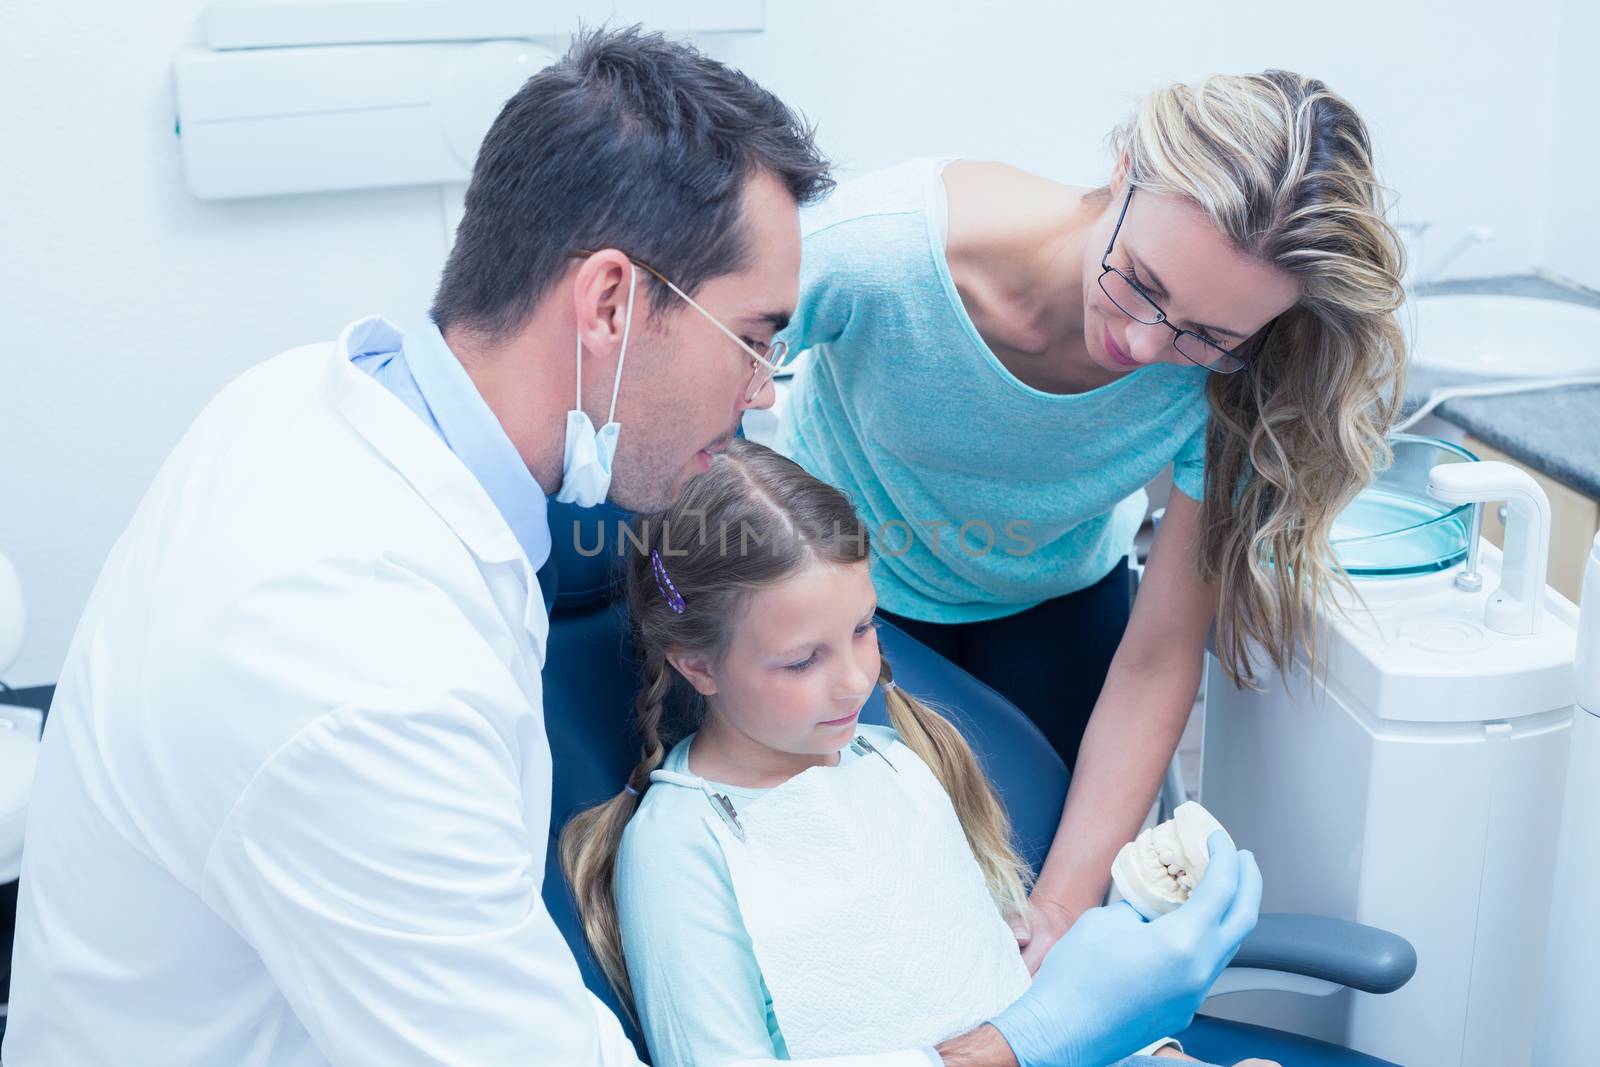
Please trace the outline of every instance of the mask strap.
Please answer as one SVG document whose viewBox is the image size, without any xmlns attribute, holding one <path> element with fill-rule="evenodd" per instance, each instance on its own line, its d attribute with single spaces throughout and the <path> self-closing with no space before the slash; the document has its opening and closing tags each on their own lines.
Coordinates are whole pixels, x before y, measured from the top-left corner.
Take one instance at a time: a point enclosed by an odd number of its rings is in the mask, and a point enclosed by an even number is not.
<svg viewBox="0 0 1600 1067">
<path fill-rule="evenodd" d="M 581 383 L 583 348 L 581 338 L 581 328 L 574 330 L 577 343 L 576 376 L 576 394 L 574 410 L 582 411 Z"/>
<path fill-rule="evenodd" d="M 637 278 L 637 268 L 630 263 L 631 273 L 623 336 L 617 373 L 614 383 L 611 405 L 606 422 L 613 422 L 621 376 L 629 339 Z M 576 348 L 575 402 L 574 410 L 581 411 L 583 407 L 581 386 L 583 349 L 580 329 L 575 330 Z"/>
<path fill-rule="evenodd" d="M 638 269 L 630 263 L 631 272 L 626 315 L 617 371 L 614 381 L 611 403 L 606 422 L 611 423 L 614 419 L 617 400 L 630 334 Z"/>
</svg>

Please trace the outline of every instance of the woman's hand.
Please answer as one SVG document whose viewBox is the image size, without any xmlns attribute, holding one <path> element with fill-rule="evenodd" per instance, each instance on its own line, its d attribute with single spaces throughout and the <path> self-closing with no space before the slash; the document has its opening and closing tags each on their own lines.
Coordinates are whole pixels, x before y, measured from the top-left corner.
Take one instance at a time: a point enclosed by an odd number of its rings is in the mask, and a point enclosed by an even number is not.
<svg viewBox="0 0 1600 1067">
<path fill-rule="evenodd" d="M 1048 952 L 1089 906 L 1074 909 L 1059 903 L 1033 897 L 1029 902 L 1029 913 L 1021 921 L 1013 920 L 1012 928 L 1017 938 L 1019 949 L 1030 974 L 1035 974 Z"/>
</svg>

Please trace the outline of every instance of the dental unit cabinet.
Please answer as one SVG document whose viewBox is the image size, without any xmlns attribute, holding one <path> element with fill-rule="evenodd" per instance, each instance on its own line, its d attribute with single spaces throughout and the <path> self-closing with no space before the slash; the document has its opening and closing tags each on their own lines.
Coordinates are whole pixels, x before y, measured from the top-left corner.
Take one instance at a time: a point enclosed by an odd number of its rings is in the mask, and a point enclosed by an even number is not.
<svg viewBox="0 0 1600 1067">
<path fill-rule="evenodd" d="M 1595 1043 L 1595 1022 L 1600 1013 L 1600 883 L 1600 538 L 1598 534 L 1591 546 L 1583 581 L 1575 674 L 1577 710 L 1574 715 L 1564 816 L 1559 839 L 1557 866 L 1553 882 L 1545 968 L 1534 1060 L 1538 1064 L 1557 1062 Z"/>
<path fill-rule="evenodd" d="M 1265 878 L 1264 910 L 1327 914 L 1393 930 L 1415 945 L 1420 965 L 1408 986 L 1383 998 L 1343 991 L 1318 999 L 1263 992 L 1227 996 L 1206 1009 L 1224 1017 L 1273 1023 L 1413 1067 L 1507 1067 L 1534 1062 L 1533 1050 L 1573 718 L 1577 609 L 1545 585 L 1551 515 L 1545 493 L 1526 473 L 1505 463 L 1461 461 L 1420 467 L 1410 475 L 1409 505 L 1424 511 L 1430 500 L 1439 519 L 1400 526 L 1401 538 L 1375 538 L 1391 554 L 1413 540 L 1421 566 L 1353 571 L 1355 595 L 1339 590 L 1311 622 L 1320 662 L 1313 668 L 1299 655 L 1285 673 L 1257 667 L 1257 690 L 1234 687 L 1214 658 L 1208 662 L 1200 798 L 1240 844 L 1255 851 Z M 1508 514 L 1505 552 L 1480 539 L 1475 516 L 1504 501 Z M 1464 533 L 1454 557 L 1438 554 L 1441 522 Z M 1593 898 L 1600 860 L 1590 860 L 1579 881 Z M 1405 450 L 1421 452 L 1431 439 L 1409 438 Z M 1397 471 L 1407 460 L 1397 444 Z"/>
</svg>

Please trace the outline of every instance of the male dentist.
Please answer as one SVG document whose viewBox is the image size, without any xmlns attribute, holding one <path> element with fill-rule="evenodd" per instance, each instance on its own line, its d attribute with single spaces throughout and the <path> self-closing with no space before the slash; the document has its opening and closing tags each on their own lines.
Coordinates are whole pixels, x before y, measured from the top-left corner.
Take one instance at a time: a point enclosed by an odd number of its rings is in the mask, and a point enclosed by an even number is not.
<svg viewBox="0 0 1600 1067">
<path fill-rule="evenodd" d="M 438 1064 L 579 1067 L 638 1063 L 618 1021 L 585 989 L 573 956 L 541 902 L 551 788 L 540 684 L 548 626 L 538 573 L 551 551 L 545 499 L 660 508 L 729 441 L 745 409 L 771 404 L 769 345 L 796 303 L 801 246 L 797 207 L 829 189 L 828 169 L 796 115 L 746 77 L 661 37 L 621 31 L 590 33 L 509 101 L 484 141 L 428 327 L 405 337 L 380 317 L 354 322 L 336 342 L 293 349 L 245 373 L 207 405 L 160 471 L 104 567 L 70 649 L 42 748 L 25 848 L 6 1065 L 205 1065 Z M 1229 850 L 1212 861 L 1211 898 L 1147 925 L 1125 908 L 1091 911 L 1054 949 L 1025 998 L 992 1023 L 941 1047 L 831 1062 L 864 1065 L 1103 1063 L 1183 1024 L 1254 918 L 1252 864 Z"/>
</svg>

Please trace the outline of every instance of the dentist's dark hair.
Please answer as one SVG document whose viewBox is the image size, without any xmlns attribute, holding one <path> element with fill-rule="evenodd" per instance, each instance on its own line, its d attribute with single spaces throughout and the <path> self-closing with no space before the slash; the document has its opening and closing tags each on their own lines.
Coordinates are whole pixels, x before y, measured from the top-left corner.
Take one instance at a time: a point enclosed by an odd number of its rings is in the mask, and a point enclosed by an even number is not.
<svg viewBox="0 0 1600 1067">
<path fill-rule="evenodd" d="M 642 685 L 635 702 L 635 725 L 641 741 L 641 755 L 624 788 L 608 801 L 574 815 L 560 836 L 560 855 L 592 953 L 629 1012 L 635 1011 L 614 894 L 617 859 L 625 830 L 671 746 L 698 723 L 679 723 L 666 712 L 674 689 L 688 690 L 694 721 L 705 713 L 704 701 L 667 660 L 668 650 L 691 652 L 720 663 L 751 594 L 794 577 L 812 560 L 835 565 L 865 564 L 870 556 L 870 531 L 846 496 L 775 451 L 738 437 L 707 471 L 690 480 L 678 502 L 660 513 L 635 518 L 627 543 L 626 591 Z M 962 734 L 950 721 L 901 687 L 884 694 L 890 720 L 903 743 L 928 765 L 947 793 L 999 911 L 1009 919 L 1024 912 L 1031 870 L 1014 849 L 1008 815 Z M 659 552 L 671 586 L 658 584 L 650 553 Z M 894 680 L 888 659 L 880 657 L 879 684 Z"/>
<path fill-rule="evenodd" d="M 657 269 L 691 295 L 708 280 L 743 269 L 750 253 L 741 219 L 742 192 L 752 175 L 770 173 L 803 205 L 832 189 L 828 163 L 815 146 L 812 130 L 796 113 L 745 75 L 703 55 L 692 46 L 632 27 L 580 32 L 565 57 L 531 77 L 505 105 L 480 146 L 454 243 L 431 310 L 440 329 L 454 327 L 499 340 L 519 329 L 579 249 L 616 249 Z M 668 307 L 672 294 L 662 286 L 650 286 L 652 304 L 658 312 Z"/>
</svg>

